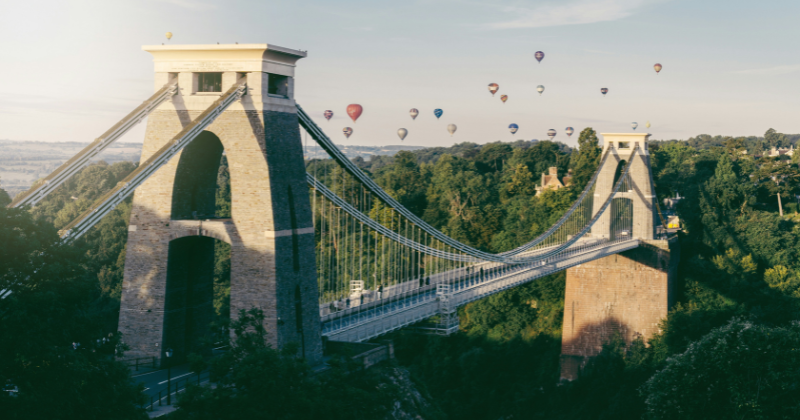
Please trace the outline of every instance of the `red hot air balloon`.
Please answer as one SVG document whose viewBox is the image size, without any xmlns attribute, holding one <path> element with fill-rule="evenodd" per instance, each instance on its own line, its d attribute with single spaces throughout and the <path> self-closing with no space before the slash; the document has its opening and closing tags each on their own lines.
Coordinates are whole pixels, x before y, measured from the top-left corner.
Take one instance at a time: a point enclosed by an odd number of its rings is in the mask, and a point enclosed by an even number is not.
<svg viewBox="0 0 800 420">
<path fill-rule="evenodd" d="M 654 66 L 654 68 L 657 74 L 661 71 L 662 67 L 663 66 L 659 63 L 656 63 Z"/>
<path fill-rule="evenodd" d="M 502 95 L 500 98 L 503 103 L 505 103 L 507 101 L 508 97 L 508 95 Z"/>
<path fill-rule="evenodd" d="M 539 63 L 541 62 L 545 55 L 542 51 L 538 51 L 534 54 L 535 56 L 535 57 Z"/>
<path fill-rule="evenodd" d="M 492 95 L 493 96 L 499 89 L 499 85 L 495 83 L 492 83 L 488 85 L 488 88 Z"/>
<path fill-rule="evenodd" d="M 324 117 L 329 121 L 332 117 L 334 114 L 332 110 L 326 110 L 324 113 Z"/>
<path fill-rule="evenodd" d="M 357 119 L 362 115 L 363 109 L 361 105 L 357 104 L 351 104 L 347 107 L 346 111 L 353 121 L 355 123 Z"/>
</svg>

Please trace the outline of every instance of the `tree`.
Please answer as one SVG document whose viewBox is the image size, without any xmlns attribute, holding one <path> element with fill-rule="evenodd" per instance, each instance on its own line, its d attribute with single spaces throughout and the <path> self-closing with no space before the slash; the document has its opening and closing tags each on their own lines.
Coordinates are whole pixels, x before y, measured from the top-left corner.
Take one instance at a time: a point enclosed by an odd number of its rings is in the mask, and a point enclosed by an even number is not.
<svg viewBox="0 0 800 420">
<path fill-rule="evenodd" d="M 0 207 L 4 207 L 11 203 L 12 200 L 9 195 L 4 189 L 0 188 Z"/>
<path fill-rule="evenodd" d="M 533 178 L 533 175 L 526 165 L 518 164 L 514 170 L 510 181 L 506 186 L 507 192 L 511 195 L 534 195 L 536 184 Z"/>
<path fill-rule="evenodd" d="M 640 391 L 646 401 L 648 419 L 751 419 L 782 419 L 797 418 L 800 413 L 800 388 L 796 387 L 797 377 L 800 372 L 800 327 L 796 324 L 786 327 L 771 327 L 740 319 L 734 319 L 724 326 L 714 330 L 692 345 L 685 352 L 669 359 L 665 367 L 648 380 Z"/>
<path fill-rule="evenodd" d="M 737 218 L 743 216 L 748 209 L 749 198 L 752 192 L 750 184 L 741 182 L 727 153 L 721 153 L 716 164 L 714 175 L 700 187 L 697 201 L 700 209 L 699 230 L 704 233 L 704 239 L 707 245 L 716 247 L 719 253 L 728 248 L 739 249 L 740 243 L 735 236 L 734 229 Z"/>
<path fill-rule="evenodd" d="M 142 389 L 131 380 L 128 368 L 112 358 L 119 335 L 112 335 L 112 345 L 102 345 L 96 340 L 107 337 L 102 327 L 102 317 L 94 310 L 93 303 L 98 297 L 97 279 L 87 271 L 86 251 L 83 247 L 62 244 L 54 228 L 45 222 L 35 221 L 27 211 L 0 207 L 0 289 L 11 288 L 14 293 L 0 301 L 0 382 L 9 381 L 19 387 L 19 396 L 14 398 L 0 393 L 0 411 L 5 419 L 42 419 L 65 418 L 100 419 L 138 419 L 147 417 L 140 405 L 143 401 Z"/>
<path fill-rule="evenodd" d="M 785 135 L 781 133 L 777 133 L 773 128 L 769 128 L 766 132 L 764 136 L 766 144 L 770 147 L 780 148 L 788 146 L 788 140 Z"/>
<path fill-rule="evenodd" d="M 392 387 L 379 386 L 371 372 L 350 370 L 338 360 L 332 360 L 333 369 L 329 372 L 315 375 L 304 361 L 296 357 L 296 349 L 289 345 L 280 351 L 266 344 L 266 331 L 263 325 L 264 315 L 259 309 L 242 310 L 231 326 L 235 336 L 228 352 L 210 362 L 211 380 L 216 386 L 190 386 L 177 403 L 179 409 L 174 416 L 178 419 L 204 420 L 245 419 L 287 419 L 310 418 L 331 419 L 378 418 L 385 414 L 393 399 Z"/>
<path fill-rule="evenodd" d="M 586 127 L 580 134 L 578 141 L 579 145 L 577 158 L 573 174 L 573 183 L 576 190 L 583 190 L 598 168 L 600 161 L 602 149 L 599 146 L 599 142 L 596 133 L 591 127 Z"/>
<path fill-rule="evenodd" d="M 789 163 L 771 162 L 766 162 L 754 176 L 765 182 L 764 186 L 769 190 L 770 194 L 777 196 L 777 201 L 780 215 L 783 216 L 783 207 L 780 196 L 789 197 L 791 192 L 795 189 L 797 182 L 797 178 L 800 174 L 795 166 Z"/>
<path fill-rule="evenodd" d="M 413 153 L 406 151 L 400 151 L 394 157 L 393 163 L 381 170 L 377 180 L 378 184 L 403 205 L 417 215 L 421 215 L 426 207 L 426 195 L 427 183 L 424 177 Z"/>
</svg>

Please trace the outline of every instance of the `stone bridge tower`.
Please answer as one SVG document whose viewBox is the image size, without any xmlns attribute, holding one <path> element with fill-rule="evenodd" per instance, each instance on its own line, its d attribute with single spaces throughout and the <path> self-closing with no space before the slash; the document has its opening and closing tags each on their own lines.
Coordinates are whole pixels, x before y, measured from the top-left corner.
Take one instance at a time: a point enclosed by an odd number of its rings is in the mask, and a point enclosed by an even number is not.
<svg viewBox="0 0 800 420">
<path fill-rule="evenodd" d="M 659 331 L 659 324 L 667 315 L 674 298 L 674 286 L 679 258 L 678 242 L 676 237 L 656 239 L 655 228 L 659 224 L 647 142 L 649 134 L 639 133 L 603 134 L 604 142 L 603 153 L 610 152 L 603 167 L 599 168 L 594 200 L 596 213 L 612 192 L 619 173 L 633 154 L 633 161 L 629 170 L 630 188 L 626 191 L 619 191 L 613 200 L 624 200 L 633 217 L 633 231 L 624 233 L 629 238 L 639 240 L 641 244 L 638 248 L 602 258 L 567 269 L 564 318 L 562 332 L 561 378 L 571 380 L 578 378 L 585 363 L 600 352 L 604 343 L 618 333 L 628 345 L 638 337 L 649 339 Z M 607 210 L 592 227 L 592 237 L 624 240 Z"/>
<path fill-rule="evenodd" d="M 633 155 L 633 161 L 629 170 L 630 189 L 626 191 L 618 191 L 614 199 L 628 201 L 633 215 L 633 231 L 629 233 L 632 237 L 647 240 L 653 239 L 656 225 L 655 190 L 653 185 L 650 164 L 650 157 L 646 142 L 651 134 L 639 133 L 618 133 L 616 134 L 602 134 L 604 140 L 603 155 L 608 151 L 609 155 L 603 167 L 598 168 L 599 173 L 595 190 L 594 204 L 594 214 L 598 212 L 613 190 L 618 176 Z M 613 227 L 613 223 L 610 212 L 605 212 L 595 224 L 592 229 L 593 237 L 614 238 L 617 233 Z"/>
<path fill-rule="evenodd" d="M 220 241 L 230 244 L 230 317 L 235 318 L 239 311 L 255 307 L 263 310 L 270 344 L 281 347 L 293 342 L 312 366 L 322 359 L 316 276 L 314 234 L 300 133 L 294 98 L 294 64 L 307 53 L 267 44 L 222 45 L 146 46 L 142 48 L 154 56 L 156 90 L 170 82 L 178 82 L 178 94 L 149 115 L 141 160 L 146 160 L 233 85 L 244 80 L 248 89 L 242 99 L 228 108 L 190 144 L 135 191 L 129 226 L 119 325 L 131 357 L 163 357 L 166 348 L 173 348 L 176 359 L 183 359 L 187 353 L 208 351 L 199 344 L 208 333 L 213 311 L 214 252 Z M 219 218 L 216 213 L 217 175 L 224 154 L 230 171 L 231 218 Z"/>
</svg>

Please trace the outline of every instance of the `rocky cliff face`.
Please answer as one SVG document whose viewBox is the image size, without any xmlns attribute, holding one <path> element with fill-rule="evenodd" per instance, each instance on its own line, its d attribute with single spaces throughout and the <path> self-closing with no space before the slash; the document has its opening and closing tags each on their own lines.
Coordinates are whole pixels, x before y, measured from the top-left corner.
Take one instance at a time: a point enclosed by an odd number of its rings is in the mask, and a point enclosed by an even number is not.
<svg viewBox="0 0 800 420">
<path fill-rule="evenodd" d="M 388 365 L 380 367 L 382 374 L 385 378 L 386 384 L 396 388 L 397 392 L 397 398 L 394 403 L 385 419 L 388 420 L 437 420 L 446 418 L 439 408 L 433 403 L 431 398 L 424 390 L 420 390 L 412 380 L 408 370 L 400 366 Z"/>
</svg>

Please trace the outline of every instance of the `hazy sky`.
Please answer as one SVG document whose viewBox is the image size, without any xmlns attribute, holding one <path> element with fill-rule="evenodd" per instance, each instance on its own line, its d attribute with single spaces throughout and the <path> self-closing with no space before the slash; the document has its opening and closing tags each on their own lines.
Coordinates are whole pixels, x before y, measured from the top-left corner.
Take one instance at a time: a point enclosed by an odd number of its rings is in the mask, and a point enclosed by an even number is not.
<svg viewBox="0 0 800 420">
<path fill-rule="evenodd" d="M 418 0 L 402 1 L 201 0 L 73 1 L 0 0 L 0 139 L 55 141 L 91 141 L 152 93 L 152 58 L 140 46 L 165 42 L 164 32 L 174 32 L 171 44 L 230 43 L 269 43 L 308 51 L 308 57 L 297 62 L 296 99 L 338 143 L 365 145 L 400 144 L 395 132 L 400 126 L 409 129 L 406 145 L 447 145 L 464 141 L 481 142 L 542 138 L 550 127 L 559 131 L 556 139 L 575 145 L 578 131 L 589 125 L 600 132 L 629 132 L 631 121 L 651 122 L 654 138 L 684 138 L 703 133 L 729 135 L 762 135 L 770 127 L 785 133 L 800 133 L 800 61 L 797 24 L 800 1 L 601 0 L 507 1 Z M 345 106 L 359 102 L 366 109 L 356 125 L 345 116 Z M 141 141 L 144 124 L 122 140 Z M 501 88 L 493 98 L 486 86 L 495 81 Z M 341 132 L 345 125 L 356 131 L 347 142 Z M 329 123 L 321 117 L 326 108 L 337 114 Z M 450 122 L 459 126 L 452 139 L 445 128 Z M 547 55 L 540 65 L 532 55 L 539 49 Z M 573 126 L 577 134 L 568 139 L 563 132 L 566 126 Z M 413 106 L 421 111 L 415 122 L 407 114 Z M 506 128 L 516 122 L 521 128 L 513 137 Z M 431 111 L 441 107 L 445 113 L 438 122 Z M 658 61 L 665 67 L 658 76 L 651 67 Z M 540 97 L 535 90 L 540 83 L 547 88 Z M 509 94 L 508 103 L 500 103 L 500 94 Z M 606 98 L 599 93 L 601 86 L 610 89 Z"/>
</svg>

